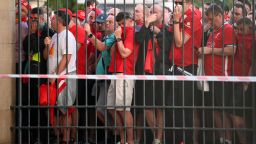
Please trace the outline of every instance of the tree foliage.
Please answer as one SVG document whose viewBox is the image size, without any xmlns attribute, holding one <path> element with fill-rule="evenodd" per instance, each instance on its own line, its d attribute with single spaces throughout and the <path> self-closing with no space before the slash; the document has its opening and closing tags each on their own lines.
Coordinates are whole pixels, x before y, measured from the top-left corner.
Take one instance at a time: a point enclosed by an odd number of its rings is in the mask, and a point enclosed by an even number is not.
<svg viewBox="0 0 256 144">
<path fill-rule="evenodd" d="M 80 4 L 77 4 L 77 0 L 49 0 L 46 2 L 46 6 L 48 3 L 48 5 L 51 9 L 56 10 L 60 8 L 66 8 L 66 7 L 72 11 L 74 12 L 75 11 L 78 9 L 83 9 L 84 6 Z"/>
</svg>

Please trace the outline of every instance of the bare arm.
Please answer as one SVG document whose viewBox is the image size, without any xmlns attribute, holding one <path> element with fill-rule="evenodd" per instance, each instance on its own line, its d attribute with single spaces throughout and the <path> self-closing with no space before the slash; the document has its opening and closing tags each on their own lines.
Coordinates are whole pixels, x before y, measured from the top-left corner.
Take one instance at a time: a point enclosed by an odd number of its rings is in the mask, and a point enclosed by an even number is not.
<svg viewBox="0 0 256 144">
<path fill-rule="evenodd" d="M 174 37 L 175 45 L 179 48 L 181 48 L 183 44 L 184 41 L 184 45 L 188 40 L 189 40 L 191 36 L 181 31 L 180 30 L 180 25 L 178 24 L 174 24 Z M 184 40 L 183 39 L 184 36 Z"/>
<path fill-rule="evenodd" d="M 91 41 L 93 45 L 94 46 L 98 49 L 97 50 L 101 51 L 105 50 L 106 46 L 105 43 L 104 43 L 99 40 L 93 35 L 92 35 L 91 40 Z M 93 33 L 91 31 L 91 30 L 90 26 L 87 22 L 84 26 L 84 28 L 88 36 Z"/>
<path fill-rule="evenodd" d="M 216 48 L 206 47 L 202 48 L 202 47 L 198 49 L 198 55 L 205 54 L 211 54 L 218 55 L 222 56 L 224 54 L 225 56 L 229 56 L 235 54 L 236 48 L 236 47 L 231 46 L 227 46 L 222 49 L 223 48 Z"/>
<path fill-rule="evenodd" d="M 50 37 L 46 37 L 44 40 L 45 47 L 43 51 L 43 56 L 46 61 L 48 58 L 49 47 L 51 42 L 51 41 Z"/>
<path fill-rule="evenodd" d="M 94 46 L 98 49 L 96 50 L 103 51 L 104 51 L 106 47 L 105 43 L 99 40 L 93 35 L 91 39 L 91 41 L 93 45 Z"/>
<path fill-rule="evenodd" d="M 130 49 L 124 47 L 123 41 L 119 41 L 118 43 L 117 41 L 117 45 L 120 55 L 123 57 L 121 58 L 126 58 L 132 53 Z"/>
<path fill-rule="evenodd" d="M 120 54 L 122 57 L 123 58 L 127 58 L 132 52 L 129 48 L 125 48 L 123 40 L 121 38 L 122 30 L 120 26 L 116 29 L 115 34 L 115 36 L 117 40 L 116 44 L 117 43 L 118 50 Z M 128 33 L 126 36 L 129 37 Z M 119 42 L 118 39 L 121 39 Z"/>
<path fill-rule="evenodd" d="M 72 54 L 64 54 L 59 64 L 58 65 L 57 70 L 56 68 L 56 73 L 58 74 L 62 74 L 60 73 L 63 72 L 65 70 L 66 66 L 69 62 L 71 58 Z"/>
</svg>

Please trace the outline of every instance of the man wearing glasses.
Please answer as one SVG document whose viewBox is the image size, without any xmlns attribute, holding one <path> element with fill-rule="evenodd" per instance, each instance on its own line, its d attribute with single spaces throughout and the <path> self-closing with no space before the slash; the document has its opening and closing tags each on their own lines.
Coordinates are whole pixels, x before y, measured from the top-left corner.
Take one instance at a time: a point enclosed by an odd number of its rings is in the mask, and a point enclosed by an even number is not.
<svg viewBox="0 0 256 144">
<path fill-rule="evenodd" d="M 174 41 L 174 45 L 172 50 L 169 56 L 171 62 L 173 62 L 173 66 L 170 70 L 172 74 L 177 75 L 197 75 L 197 67 L 198 59 L 195 50 L 200 47 L 201 47 L 202 31 L 201 16 L 201 12 L 193 6 L 192 0 L 175 0 L 175 4 L 176 4 L 173 15 L 173 23 Z M 194 98 L 198 90 L 193 88 L 193 82 L 190 81 L 186 82 L 176 81 L 174 85 L 175 92 L 174 95 L 174 102 L 175 106 L 192 106 L 198 104 L 197 99 L 194 103 Z M 178 110 L 174 110 L 175 120 L 175 126 L 182 127 L 191 127 L 197 123 L 197 117 L 195 114 L 195 120 L 193 121 L 193 115 L 194 109 L 188 109 L 184 110 L 180 109 L 176 109 Z M 192 141 L 193 134 L 193 130 L 183 130 L 181 131 L 177 131 L 177 136 L 176 134 L 175 140 L 179 143 L 183 141 L 187 142 Z M 198 143 L 197 138 L 193 139 L 193 143 Z M 182 138 L 185 136 L 185 139 Z"/>
</svg>

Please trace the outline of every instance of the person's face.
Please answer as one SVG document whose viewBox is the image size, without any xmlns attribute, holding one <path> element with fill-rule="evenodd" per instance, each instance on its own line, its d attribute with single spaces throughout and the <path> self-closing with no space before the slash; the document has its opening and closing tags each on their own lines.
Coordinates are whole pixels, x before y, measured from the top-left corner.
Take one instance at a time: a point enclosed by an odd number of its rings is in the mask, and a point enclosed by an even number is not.
<svg viewBox="0 0 256 144">
<path fill-rule="evenodd" d="M 136 6 L 135 9 L 134 18 L 135 22 L 142 22 L 144 18 L 143 9 L 143 5 L 140 4 Z"/>
<path fill-rule="evenodd" d="M 235 22 L 239 19 L 243 17 L 242 12 L 242 8 L 240 8 L 234 7 L 233 13 L 234 15 L 234 22 Z"/>
<path fill-rule="evenodd" d="M 215 28 L 219 28 L 222 24 L 222 16 L 220 14 L 216 15 L 215 15 L 211 13 L 209 13 L 207 17 L 208 21 L 209 24 Z"/>
<path fill-rule="evenodd" d="M 247 12 L 250 12 L 251 10 L 250 6 L 246 4 L 245 3 L 245 8 Z"/>
<path fill-rule="evenodd" d="M 238 34 L 246 34 L 244 35 L 249 34 L 251 33 L 251 29 L 250 26 L 241 24 L 239 25 L 238 25 L 236 29 Z"/>
<path fill-rule="evenodd" d="M 96 6 L 94 2 L 93 4 L 88 6 L 87 8 L 91 10 L 94 8 L 96 8 L 94 7 Z"/>
<path fill-rule="evenodd" d="M 88 15 L 88 23 L 91 24 L 95 23 L 96 14 L 95 11 L 91 11 Z"/>
<path fill-rule="evenodd" d="M 56 31 L 58 30 L 57 21 L 57 16 L 55 15 L 53 15 L 51 19 L 51 28 Z"/>
<path fill-rule="evenodd" d="M 110 14 L 106 20 L 106 31 L 113 32 L 114 32 L 115 28 L 114 29 L 115 25 L 114 16 L 111 15 Z"/>
<path fill-rule="evenodd" d="M 171 18 L 170 15 L 169 11 L 166 9 L 164 9 L 164 20 L 165 24 L 168 24 L 169 23 Z"/>
<path fill-rule="evenodd" d="M 156 6 L 152 6 L 150 9 L 150 14 L 156 14 L 158 22 L 162 22 L 163 17 L 162 10 L 162 8 L 158 5 L 154 5 Z"/>
<path fill-rule="evenodd" d="M 118 25 L 122 27 L 131 27 L 132 25 L 132 20 L 127 18 L 127 19 L 119 21 L 120 22 L 117 22 Z"/>
<path fill-rule="evenodd" d="M 39 17 L 38 14 L 31 14 L 29 19 L 30 25 L 30 29 L 33 33 L 34 32 L 38 30 L 38 26 L 40 19 L 39 21 Z"/>
<path fill-rule="evenodd" d="M 206 13 L 206 12 L 209 7 L 209 5 L 205 4 L 204 5 L 204 20 L 207 21 L 207 17 L 205 13 Z"/>
<path fill-rule="evenodd" d="M 27 17 L 28 13 L 28 10 L 25 6 L 21 5 L 21 17 L 24 18 L 22 17 Z M 18 7 L 16 7 L 16 13 L 18 13 Z"/>
<path fill-rule="evenodd" d="M 254 12 L 250 11 L 247 16 L 249 19 L 253 21 L 253 13 Z"/>
<path fill-rule="evenodd" d="M 204 5 L 204 12 L 206 12 L 209 7 L 209 5 L 205 4 Z"/>
<path fill-rule="evenodd" d="M 108 11 L 107 15 L 111 15 L 116 16 L 120 11 L 120 10 L 116 8 L 112 8 Z"/>
<path fill-rule="evenodd" d="M 97 21 L 96 26 L 97 30 L 100 31 L 105 31 L 105 22 L 101 23 L 98 23 Z"/>
<path fill-rule="evenodd" d="M 180 6 L 178 7 L 184 8 L 184 12 L 186 12 L 188 8 L 187 2 L 184 0 L 176 0 L 174 1 L 175 5 L 176 6 Z"/>
</svg>

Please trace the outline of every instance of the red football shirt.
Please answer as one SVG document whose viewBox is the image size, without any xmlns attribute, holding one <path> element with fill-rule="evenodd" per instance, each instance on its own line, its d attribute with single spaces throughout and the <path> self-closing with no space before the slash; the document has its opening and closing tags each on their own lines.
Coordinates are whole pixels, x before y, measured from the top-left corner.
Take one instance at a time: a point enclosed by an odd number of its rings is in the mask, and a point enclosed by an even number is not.
<svg viewBox="0 0 256 144">
<path fill-rule="evenodd" d="M 85 38 L 86 43 L 79 48 L 78 53 L 77 60 L 78 64 L 77 68 L 78 66 L 77 73 L 80 74 L 86 74 L 87 68 L 92 64 L 88 62 L 88 59 L 90 55 L 95 54 L 96 49 L 95 48 L 90 39 L 87 36 L 87 39 Z M 94 34 L 97 39 L 101 39 L 102 35 L 99 31 L 98 33 Z"/>
<path fill-rule="evenodd" d="M 69 27 L 69 31 L 73 34 L 76 39 L 78 43 L 84 44 L 85 36 L 85 32 L 83 28 L 81 26 L 77 25 L 73 25 L 70 29 Z"/>
<path fill-rule="evenodd" d="M 234 59 L 234 67 L 233 65 L 234 71 L 234 75 L 237 76 L 248 76 L 249 72 L 252 62 L 252 49 L 253 39 L 254 35 L 252 34 L 244 35 L 241 34 L 237 35 L 237 46 L 236 53 Z"/>
<path fill-rule="evenodd" d="M 206 75 L 215 76 L 224 76 L 231 75 L 232 57 L 233 56 L 227 56 L 217 55 L 207 54 L 209 55 L 205 55 L 204 65 L 205 69 L 205 73 Z M 235 33 L 231 25 L 229 24 L 224 24 L 224 28 L 222 27 L 221 27 L 218 29 L 213 31 L 210 35 L 207 42 L 207 46 L 205 47 L 211 47 L 223 49 L 223 45 L 224 47 L 228 45 L 233 46 L 236 40 Z"/>
<path fill-rule="evenodd" d="M 195 52 L 195 48 L 197 48 L 201 47 L 202 33 L 201 13 L 200 12 L 199 10 L 195 9 L 194 12 L 190 9 L 186 11 L 184 17 L 184 23 L 182 22 L 180 24 L 180 31 L 190 36 L 190 39 L 184 44 L 184 48 L 181 47 L 181 48 L 176 47 L 176 45 L 171 45 L 174 47 L 170 52 L 169 57 L 170 61 L 173 61 L 174 59 L 174 64 L 178 66 L 186 66 L 193 64 L 197 64 L 198 59 L 196 54 Z M 183 28 L 183 23 L 184 25 L 184 31 L 182 30 Z M 182 21 L 182 18 L 181 19 L 180 21 Z M 184 56 L 183 54 L 184 52 Z M 183 64 L 184 61 L 184 65 Z"/>
<path fill-rule="evenodd" d="M 126 58 L 122 58 L 122 57 L 119 52 L 117 45 L 116 46 L 114 51 L 112 51 L 111 56 L 111 61 L 109 67 L 109 72 L 114 73 L 114 72 L 128 74 L 134 74 L 134 69 L 137 55 L 133 52 L 136 51 L 134 40 L 134 28 L 132 27 L 126 27 L 125 31 L 124 32 L 124 28 L 122 28 L 122 38 L 124 45 L 124 47 L 129 49 L 131 50 L 131 54 Z M 124 35 L 125 32 L 125 37 Z"/>
<path fill-rule="evenodd" d="M 76 25 L 74 25 L 69 29 L 72 34 L 73 34 L 77 41 L 77 43 L 80 43 L 82 47 L 78 48 L 77 59 L 77 73 L 80 74 L 85 74 L 86 69 L 85 66 L 85 59 L 86 61 L 85 52 L 85 33 L 84 29 L 80 26 Z"/>
</svg>

